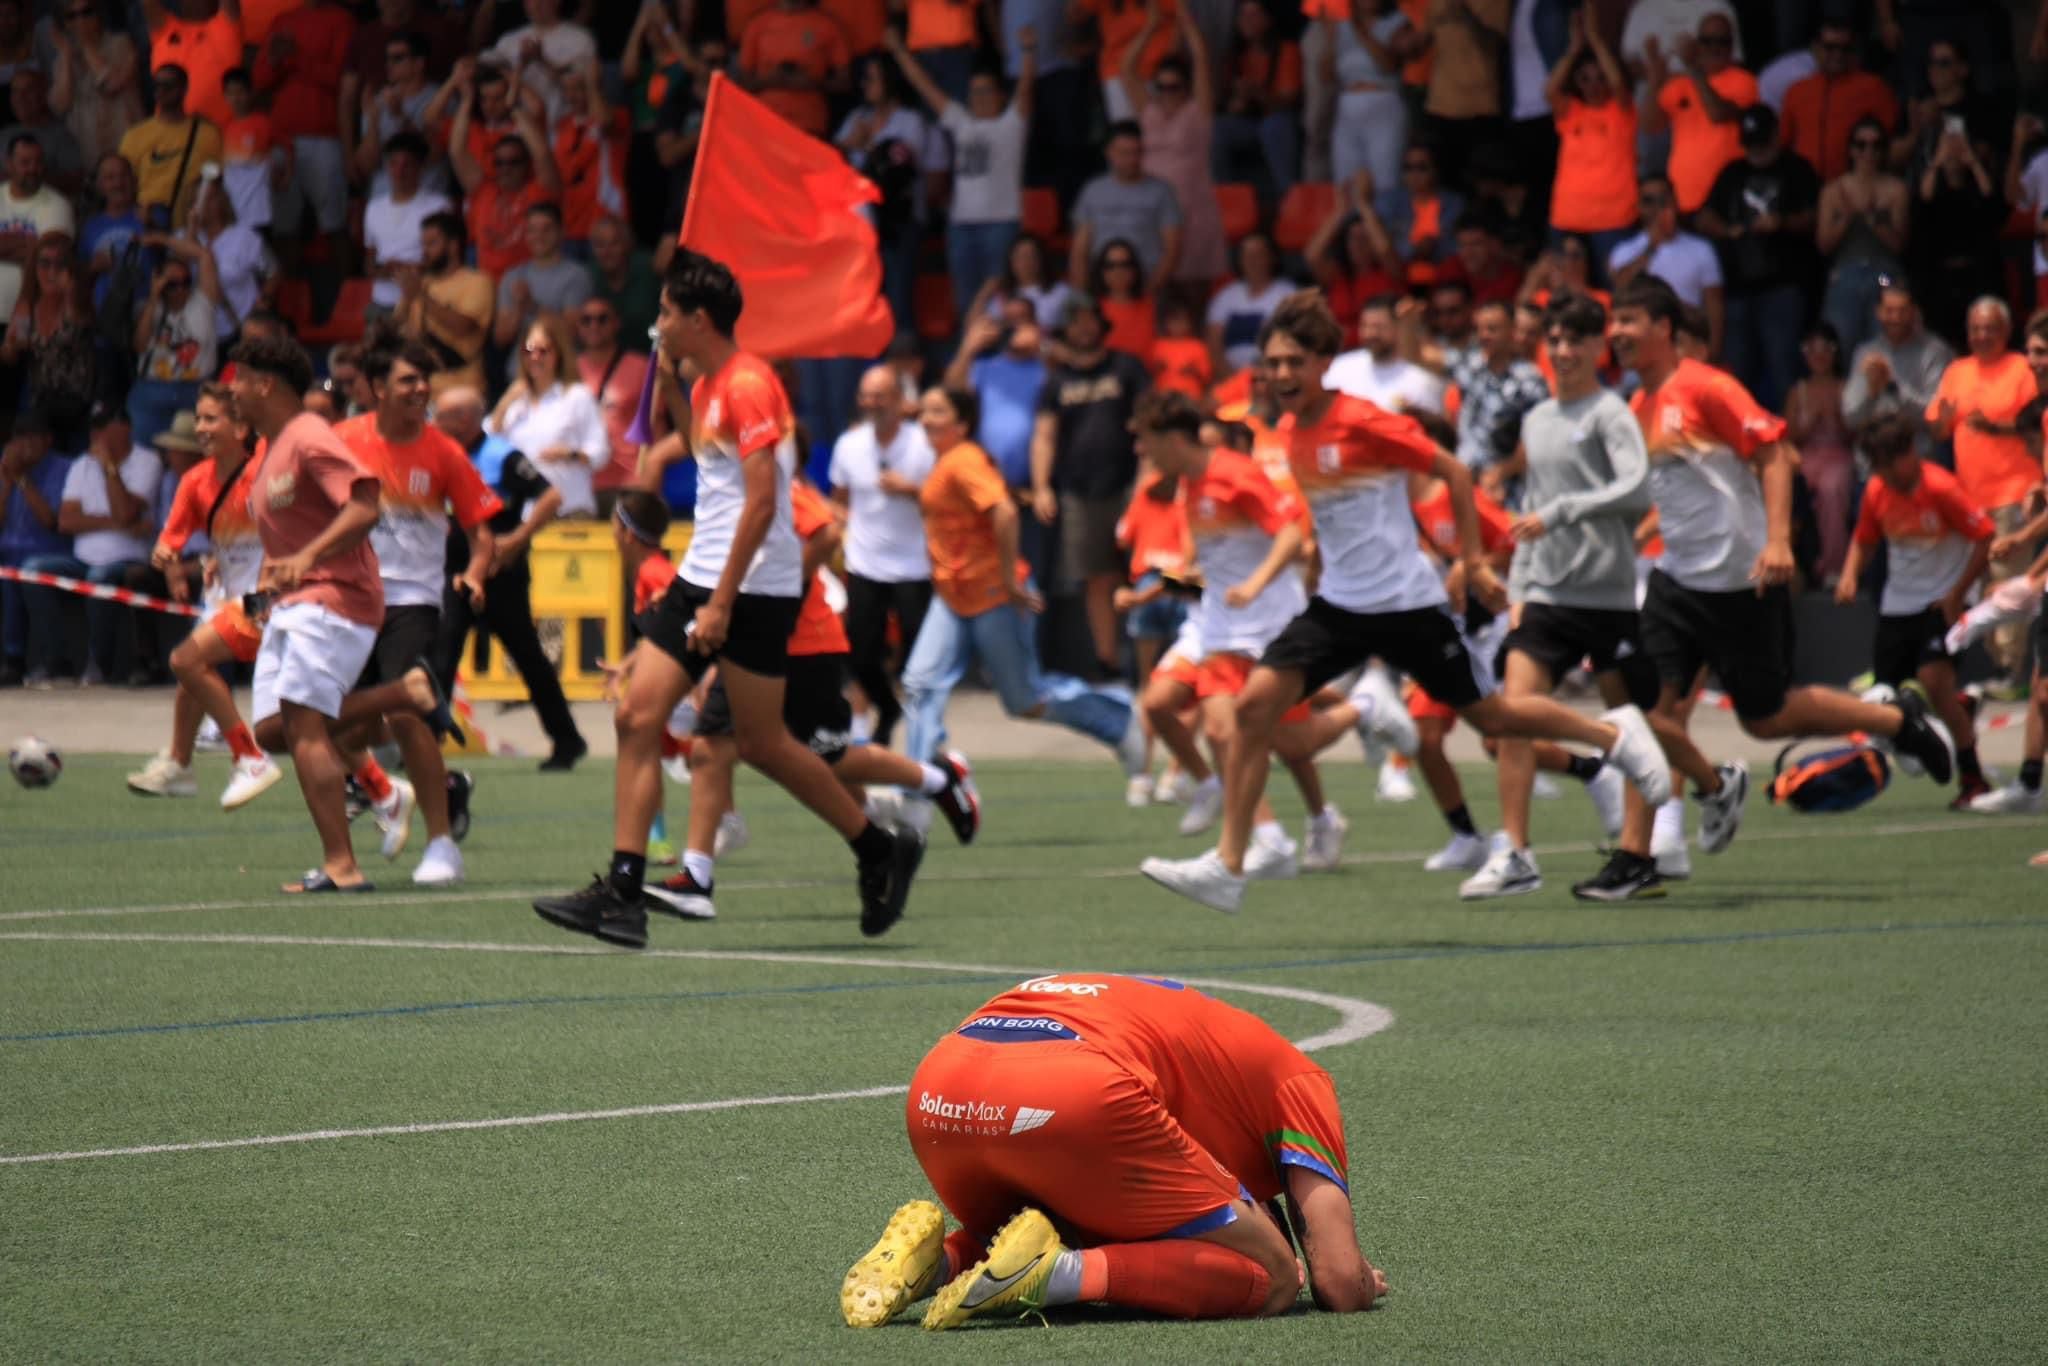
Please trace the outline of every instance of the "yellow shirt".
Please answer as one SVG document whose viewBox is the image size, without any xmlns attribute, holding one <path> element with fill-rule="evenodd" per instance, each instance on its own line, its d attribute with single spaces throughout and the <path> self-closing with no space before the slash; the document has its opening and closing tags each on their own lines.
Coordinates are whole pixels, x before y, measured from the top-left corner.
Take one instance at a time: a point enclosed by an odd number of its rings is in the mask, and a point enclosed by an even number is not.
<svg viewBox="0 0 2048 1366">
<path fill-rule="evenodd" d="M 173 225 L 182 227 L 199 183 L 201 167 L 208 161 L 223 161 L 223 140 L 218 126 L 201 118 L 194 133 L 192 120 L 174 126 L 154 116 L 132 127 L 122 138 L 118 151 L 130 163 L 138 181 L 138 204 L 145 206 L 174 204 Z M 184 155 L 188 139 L 192 142 L 190 158 Z M 178 179 L 181 163 L 185 164 L 182 182 Z"/>
<path fill-rule="evenodd" d="M 414 316 L 406 320 L 408 329 L 422 325 L 428 341 L 444 364 L 433 379 L 432 390 L 437 394 L 459 383 L 483 388 L 482 355 L 497 296 L 489 277 L 480 271 L 460 266 L 442 278 L 426 278 L 422 283 L 422 300 Z M 458 343 L 448 331 L 431 317 L 422 317 L 426 297 L 472 320 L 481 330 L 465 343 Z"/>
</svg>

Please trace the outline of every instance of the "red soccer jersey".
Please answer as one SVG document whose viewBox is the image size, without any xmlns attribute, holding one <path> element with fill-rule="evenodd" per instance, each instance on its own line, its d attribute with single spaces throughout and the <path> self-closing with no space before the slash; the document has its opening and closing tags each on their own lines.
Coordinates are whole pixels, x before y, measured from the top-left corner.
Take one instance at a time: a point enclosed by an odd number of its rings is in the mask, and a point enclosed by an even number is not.
<svg viewBox="0 0 2048 1366">
<path fill-rule="evenodd" d="M 1140 483 L 1116 528 L 1116 540 L 1131 552 L 1130 577 L 1135 583 L 1151 572 L 1178 574 L 1186 567 L 1191 549 L 1184 501 L 1178 486 L 1169 499 L 1155 496 L 1165 478 L 1156 475 Z"/>
<path fill-rule="evenodd" d="M 1408 610 L 1442 603 L 1446 598 L 1439 577 L 1418 548 L 1407 497 L 1407 472 L 1431 470 L 1440 450 L 1413 418 L 1390 413 L 1363 399 L 1337 393 L 1316 423 L 1305 427 L 1293 414 L 1282 417 L 1277 430 L 1288 441 L 1289 464 L 1312 510 L 1324 566 L 1317 593 L 1334 606 L 1360 614 Z"/>
<path fill-rule="evenodd" d="M 250 509 L 268 560 L 295 556 L 327 529 L 361 486 L 378 480 L 323 418 L 307 411 L 291 419 L 269 444 L 251 484 Z M 385 603 L 376 557 L 367 537 L 348 549 L 317 561 L 306 571 L 297 587 L 281 596 L 278 606 L 312 603 L 358 625 L 381 626 Z"/>
<path fill-rule="evenodd" d="M 227 496 L 222 499 L 218 464 L 210 458 L 194 466 L 182 477 L 156 544 L 180 555 L 194 536 L 204 534 L 212 546 L 220 590 L 233 600 L 255 590 L 263 552 L 247 502 L 259 459 L 251 456 L 240 465 Z"/>
<path fill-rule="evenodd" d="M 841 619 L 828 602 L 822 572 L 811 575 L 796 626 L 788 641 L 787 651 L 790 656 L 808 656 L 849 653 L 850 644 Z M 812 535 L 836 522 L 836 514 L 830 503 L 808 484 L 794 482 L 791 487 L 792 519 L 800 543 L 807 542 Z"/>
<path fill-rule="evenodd" d="M 658 601 L 676 577 L 676 568 L 663 552 L 656 550 L 649 553 L 637 572 L 634 581 L 634 610 L 636 615 L 644 613 Z"/>
<path fill-rule="evenodd" d="M 1737 591 L 1750 587 L 1749 574 L 1766 541 L 1766 516 L 1760 483 L 1749 462 L 1762 448 L 1785 438 L 1786 422 L 1765 410 L 1735 378 L 1723 371 L 1687 358 L 1654 390 L 1640 389 L 1629 402 L 1643 429 L 1651 465 L 1650 486 L 1666 542 L 1661 568 L 1681 585 L 1700 591 Z"/>
<path fill-rule="evenodd" d="M 473 528 L 503 509 L 502 501 L 484 482 L 465 452 L 454 440 L 429 423 L 413 440 L 393 444 L 379 430 L 374 412 L 343 421 L 334 430 L 382 484 L 380 517 L 371 534 L 385 588 L 386 606 L 441 605 L 450 507 L 462 528 Z"/>
<path fill-rule="evenodd" d="M 1199 616 L 1203 655 L 1258 653 L 1306 606 L 1306 593 L 1297 574 L 1285 569 L 1253 601 L 1239 608 L 1226 601 L 1227 591 L 1249 579 L 1272 551 L 1274 539 L 1299 516 L 1300 500 L 1294 491 L 1277 488 L 1252 457 L 1227 449 L 1213 450 L 1205 469 L 1186 480 L 1183 494 L 1196 561 L 1201 567 L 1205 584 Z"/>
<path fill-rule="evenodd" d="M 717 588 L 746 502 L 744 462 L 756 459 L 774 461 L 776 468 L 774 518 L 740 586 L 740 592 L 795 598 L 803 593 L 800 546 L 791 521 L 790 489 L 798 457 L 794 414 L 783 386 L 768 361 L 749 353 L 736 351 L 715 374 L 698 378 L 691 391 L 692 443 L 698 469 L 698 491 L 691 545 L 679 572 L 684 580 L 701 588 Z"/>
<path fill-rule="evenodd" d="M 1868 548 L 1889 541 L 1888 571 L 1880 606 L 1883 616 L 1917 615 L 1950 592 L 1967 566 L 1974 544 L 1994 538 L 1995 526 L 1964 491 L 1955 475 L 1938 466 L 1923 462 L 1919 481 L 1910 493 L 1902 494 L 1874 475 L 1866 486 L 1854 534 L 1855 542 Z"/>
<path fill-rule="evenodd" d="M 1411 504 L 1413 515 L 1425 538 L 1436 548 L 1447 556 L 1456 557 L 1460 551 L 1460 541 L 1448 485 L 1439 479 L 1428 497 Z M 1475 487 L 1473 497 L 1480 525 L 1482 547 L 1489 555 L 1512 548 L 1512 542 L 1508 530 L 1512 519 L 1490 496 Z"/>
</svg>

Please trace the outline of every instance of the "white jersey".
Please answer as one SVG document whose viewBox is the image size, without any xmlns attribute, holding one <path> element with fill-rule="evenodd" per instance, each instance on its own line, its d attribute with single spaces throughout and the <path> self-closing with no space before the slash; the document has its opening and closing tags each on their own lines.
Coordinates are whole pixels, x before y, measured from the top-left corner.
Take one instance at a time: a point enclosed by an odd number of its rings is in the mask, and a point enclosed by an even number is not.
<svg viewBox="0 0 2048 1366">
<path fill-rule="evenodd" d="M 1198 612 L 1203 654 L 1258 654 L 1308 604 L 1299 576 L 1290 571 L 1281 573 L 1250 603 L 1238 608 L 1226 602 L 1227 591 L 1249 579 L 1270 554 L 1276 536 L 1300 515 L 1300 501 L 1294 494 L 1277 488 L 1253 458 L 1228 450 L 1216 450 L 1202 473 L 1184 481 L 1183 493 L 1196 564 L 1200 567 L 1205 585 Z"/>
<path fill-rule="evenodd" d="M 798 459 L 795 423 L 787 396 L 768 363 L 748 353 L 737 351 L 715 375 L 698 379 L 692 390 L 692 447 L 698 466 L 698 490 L 692 541 L 678 576 L 697 587 L 714 590 L 723 574 L 745 503 L 745 459 L 766 458 L 776 462 L 774 518 L 740 585 L 741 593 L 793 598 L 802 596 L 801 545 L 794 528 L 789 491 Z"/>
</svg>

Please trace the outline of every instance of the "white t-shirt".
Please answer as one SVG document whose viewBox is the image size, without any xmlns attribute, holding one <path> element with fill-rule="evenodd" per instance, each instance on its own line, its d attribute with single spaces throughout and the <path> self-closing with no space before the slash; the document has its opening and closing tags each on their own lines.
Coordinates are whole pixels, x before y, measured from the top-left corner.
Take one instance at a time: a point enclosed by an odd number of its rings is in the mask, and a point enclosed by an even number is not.
<svg viewBox="0 0 2048 1366">
<path fill-rule="evenodd" d="M 692 448 L 699 469 L 693 537 L 678 577 L 697 587 L 715 590 L 732 554 L 734 538 L 746 504 L 747 460 L 771 459 L 776 463 L 773 519 L 740 584 L 740 593 L 795 599 L 803 594 L 802 549 L 793 527 L 790 486 L 798 460 L 796 422 L 785 391 L 766 360 L 739 351 L 713 376 L 698 379 L 691 392 Z"/>
<path fill-rule="evenodd" d="M 1233 280 L 1215 295 L 1208 308 L 1207 322 L 1224 328 L 1223 355 L 1226 362 L 1233 369 L 1243 368 L 1257 360 L 1259 330 L 1270 315 L 1297 288 L 1291 281 L 1276 279 L 1256 295 L 1243 281 Z"/>
<path fill-rule="evenodd" d="M 176 311 L 163 310 L 142 361 L 141 378 L 180 382 L 201 382 L 215 375 L 217 349 L 216 308 L 196 286 L 190 290 L 185 306 Z"/>
<path fill-rule="evenodd" d="M 978 119 L 958 102 L 950 102 L 939 120 L 954 139 L 952 222 L 967 224 L 1014 222 L 1021 218 L 1021 188 L 1028 124 L 1013 103 L 994 119 Z"/>
<path fill-rule="evenodd" d="M 1713 246 L 1703 238 L 1681 231 L 1670 240 L 1657 247 L 1650 260 L 1648 273 L 1668 283 L 1684 302 L 1695 307 L 1703 305 L 1706 289 L 1723 284 L 1720 262 Z M 1649 235 L 1643 231 L 1614 247 L 1609 259 L 1610 273 L 1635 262 L 1650 248 Z"/>
<path fill-rule="evenodd" d="M 225 302 L 215 309 L 216 337 L 230 336 L 260 301 L 264 278 L 268 274 L 269 258 L 263 239 L 251 228 L 238 222 L 228 226 L 217 236 L 205 244 L 212 253 Z"/>
<path fill-rule="evenodd" d="M 28 199 L 17 199 L 9 185 L 0 182 L 0 233 L 29 232 L 39 236 L 50 231 L 74 232 L 74 217 L 70 202 L 46 183 Z M 0 317 L 11 317 L 25 280 L 24 266 L 15 262 L 0 262 Z"/>
<path fill-rule="evenodd" d="M 936 459 L 927 439 L 917 423 L 905 421 L 885 447 L 870 422 L 848 429 L 835 443 L 829 469 L 831 488 L 849 491 L 847 531 L 844 550 L 847 572 L 876 582 L 895 583 L 926 581 L 932 576 L 918 497 L 887 493 L 879 487 L 879 477 L 885 469 L 920 484 L 928 475 Z"/>
<path fill-rule="evenodd" d="M 2044 209 L 2048 209 L 2048 148 L 2036 154 L 2027 164 L 2021 175 L 2020 182 L 2024 207 L 2037 219 Z"/>
<path fill-rule="evenodd" d="M 508 439 L 562 495 L 561 516 L 596 516 L 593 473 L 609 461 L 610 447 L 599 404 L 589 390 L 580 384 L 557 384 L 539 398 L 519 397 L 506 407 L 501 418 L 487 423 L 487 429 Z M 542 453 L 559 445 L 581 453 L 586 460 L 547 460 Z"/>
<path fill-rule="evenodd" d="M 1729 0 L 1635 0 L 1624 27 L 1619 54 L 1624 63 L 1644 62 L 1644 44 L 1648 37 L 1655 36 L 1668 63 L 1677 67 L 1676 44 L 1683 35 L 1697 35 L 1701 22 L 1710 15 L 1722 15 L 1728 19 L 1734 36 L 1733 60 L 1740 65 L 1743 58 L 1741 28 Z"/>
<path fill-rule="evenodd" d="M 1064 313 L 1072 292 L 1068 284 L 1061 280 L 1049 286 L 1021 286 L 1016 295 L 1031 303 L 1039 327 L 1050 333 L 1057 333 L 1064 319 Z M 987 315 L 1000 320 L 1004 315 L 1005 298 L 999 289 L 987 305 Z"/>
<path fill-rule="evenodd" d="M 421 189 L 409 200 L 402 203 L 386 195 L 371 199 L 366 206 L 363 225 L 365 244 L 380 264 L 399 263 L 420 264 L 422 260 L 420 234 L 423 221 L 434 213 L 447 211 L 451 206 L 444 196 Z M 378 278 L 373 283 L 372 302 L 379 307 L 395 308 L 402 295 L 396 280 Z"/>
<path fill-rule="evenodd" d="M 90 568 L 127 561 L 147 561 L 150 553 L 153 528 L 138 534 L 115 530 L 97 530 L 78 533 L 73 540 L 73 555 Z M 99 462 L 88 453 L 72 461 L 63 486 L 60 502 L 77 502 L 85 515 L 102 517 L 113 515 L 104 470 Z M 163 473 L 160 457 L 149 447 L 135 446 L 120 465 L 120 481 L 146 508 L 152 506 Z"/>
<path fill-rule="evenodd" d="M 1324 388 L 1367 400 L 1389 411 L 1421 410 L 1441 414 L 1445 387 L 1443 380 L 1421 366 L 1395 356 L 1384 362 L 1376 361 L 1368 350 L 1358 349 L 1338 356 L 1325 371 Z"/>
<path fill-rule="evenodd" d="M 1533 21 L 1540 0 L 1516 0 L 1510 23 L 1508 38 L 1511 60 L 1512 94 L 1511 117 L 1517 121 L 1550 117 L 1551 113 L 1546 96 L 1549 72 L 1537 43 Z"/>
</svg>

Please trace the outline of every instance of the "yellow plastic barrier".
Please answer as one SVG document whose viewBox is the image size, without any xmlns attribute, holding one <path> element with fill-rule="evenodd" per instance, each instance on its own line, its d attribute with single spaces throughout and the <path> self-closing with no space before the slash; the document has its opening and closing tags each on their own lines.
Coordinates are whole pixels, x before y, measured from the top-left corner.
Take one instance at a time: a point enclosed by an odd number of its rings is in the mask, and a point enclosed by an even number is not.
<svg viewBox="0 0 2048 1366">
<path fill-rule="evenodd" d="M 531 606 L 544 650 L 555 664 L 566 696 L 573 701 L 600 700 L 604 681 L 599 662 L 619 659 L 625 653 L 629 596 L 611 526 L 605 522 L 579 521 L 554 524 L 537 533 L 528 552 L 532 575 Z M 486 631 L 479 630 L 472 635 L 464 668 L 465 690 L 474 700 L 525 701 L 527 692 L 516 670 Z M 679 564 L 689 544 L 692 525 L 684 521 L 672 528 L 664 543 L 671 558 Z"/>
</svg>

